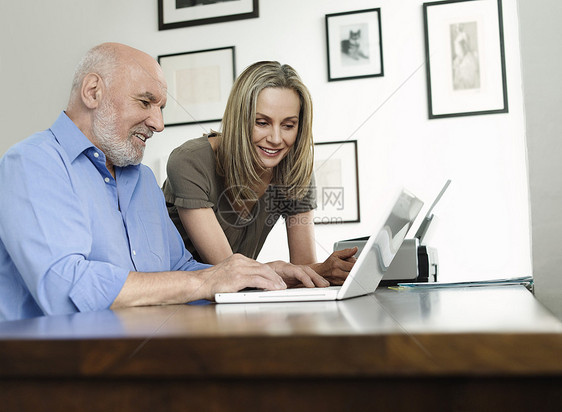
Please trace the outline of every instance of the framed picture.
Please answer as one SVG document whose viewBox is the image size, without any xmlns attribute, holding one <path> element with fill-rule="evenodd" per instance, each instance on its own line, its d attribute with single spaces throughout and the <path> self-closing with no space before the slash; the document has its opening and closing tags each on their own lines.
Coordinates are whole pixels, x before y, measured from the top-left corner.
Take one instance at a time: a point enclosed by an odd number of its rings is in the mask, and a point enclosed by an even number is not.
<svg viewBox="0 0 562 412">
<path fill-rule="evenodd" d="M 259 0 L 158 0 L 158 26 L 159 30 L 164 30 L 192 26 L 224 22 L 259 17 Z"/>
<path fill-rule="evenodd" d="M 317 208 L 315 212 L 315 223 L 320 224 L 360 222 L 360 216 L 357 147 L 357 140 L 314 143 L 314 169 L 317 193 Z"/>
<path fill-rule="evenodd" d="M 168 87 L 168 98 L 163 113 L 165 126 L 185 125 L 189 124 L 221 121 L 228 97 L 235 78 L 235 51 L 233 46 L 228 47 L 158 56 L 158 61 L 162 68 Z"/>
<path fill-rule="evenodd" d="M 328 80 L 332 81 L 372 77 L 384 75 L 383 64 L 381 18 L 380 8 L 370 9 L 325 15 L 326 25 L 327 48 L 328 60 Z"/>
<path fill-rule="evenodd" d="M 423 4 L 427 76 L 429 119 L 439 118 L 498 113 L 508 113 L 508 106 L 505 65 L 501 0 L 451 0 Z"/>
</svg>

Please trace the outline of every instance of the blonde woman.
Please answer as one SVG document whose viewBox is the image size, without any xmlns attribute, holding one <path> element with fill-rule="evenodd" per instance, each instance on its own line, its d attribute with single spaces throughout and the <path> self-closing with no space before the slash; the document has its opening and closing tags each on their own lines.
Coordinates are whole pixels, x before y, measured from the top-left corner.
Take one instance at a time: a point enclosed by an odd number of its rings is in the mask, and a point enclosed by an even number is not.
<svg viewBox="0 0 562 412">
<path fill-rule="evenodd" d="M 269 233 L 280 216 L 285 219 L 291 263 L 310 267 L 332 284 L 341 284 L 353 266 L 355 249 L 334 252 L 324 263 L 316 263 L 313 210 L 316 206 L 313 173 L 312 101 L 308 90 L 292 67 L 275 62 L 263 61 L 250 66 L 235 80 L 222 121 L 222 133 L 214 132 L 186 142 L 171 153 L 167 167 L 168 177 L 163 186 L 169 213 L 188 249 L 197 260 L 212 264 L 219 263 L 234 253 L 239 253 L 253 259 L 257 257 Z"/>
</svg>

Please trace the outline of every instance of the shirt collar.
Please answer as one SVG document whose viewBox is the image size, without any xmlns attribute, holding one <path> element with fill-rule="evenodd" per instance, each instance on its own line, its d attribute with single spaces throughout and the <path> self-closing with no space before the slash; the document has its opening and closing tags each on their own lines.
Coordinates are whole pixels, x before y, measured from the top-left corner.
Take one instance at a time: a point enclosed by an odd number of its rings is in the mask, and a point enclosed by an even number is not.
<svg viewBox="0 0 562 412">
<path fill-rule="evenodd" d="M 59 116 L 50 129 L 61 146 L 67 153 L 72 162 L 83 153 L 88 154 L 88 150 L 92 149 L 96 151 L 100 154 L 102 163 L 105 164 L 105 156 L 102 151 L 97 148 L 83 133 L 67 115 L 64 110 Z M 140 165 L 132 165 L 122 168 L 116 166 L 115 169 L 129 170 L 138 172 Z"/>
<path fill-rule="evenodd" d="M 88 149 L 95 147 L 92 143 L 63 111 L 59 116 L 50 129 L 61 146 L 67 153 L 70 159 L 73 161 L 81 154 Z"/>
</svg>

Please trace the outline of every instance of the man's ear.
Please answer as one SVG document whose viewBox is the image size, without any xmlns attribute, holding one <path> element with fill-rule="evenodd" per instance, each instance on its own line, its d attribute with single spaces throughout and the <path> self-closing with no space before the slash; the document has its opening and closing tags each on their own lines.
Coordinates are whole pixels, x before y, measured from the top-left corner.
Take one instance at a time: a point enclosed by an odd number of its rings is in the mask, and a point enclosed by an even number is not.
<svg viewBox="0 0 562 412">
<path fill-rule="evenodd" d="M 104 86 L 103 81 L 99 75 L 95 73 L 88 73 L 84 78 L 82 83 L 81 94 L 81 98 L 85 106 L 91 109 L 97 108 L 101 100 L 102 95 L 104 90 Z"/>
</svg>

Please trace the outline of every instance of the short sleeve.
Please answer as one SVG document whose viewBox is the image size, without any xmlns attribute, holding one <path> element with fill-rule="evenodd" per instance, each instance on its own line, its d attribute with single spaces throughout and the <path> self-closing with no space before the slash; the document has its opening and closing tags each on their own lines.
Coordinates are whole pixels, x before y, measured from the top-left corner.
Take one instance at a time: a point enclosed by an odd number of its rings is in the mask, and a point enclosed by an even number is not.
<svg viewBox="0 0 562 412">
<path fill-rule="evenodd" d="M 316 209 L 317 208 L 316 197 L 315 177 L 312 175 L 311 181 L 307 192 L 303 198 L 294 201 L 294 205 L 292 209 L 285 214 L 290 216 Z"/>
<path fill-rule="evenodd" d="M 216 203 L 216 178 L 214 153 L 206 137 L 190 140 L 172 151 L 169 157 L 167 165 L 167 178 L 162 188 L 167 203 L 178 207 L 190 209 L 203 208 L 213 208 Z"/>
</svg>

